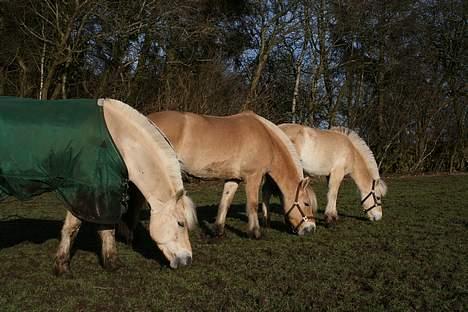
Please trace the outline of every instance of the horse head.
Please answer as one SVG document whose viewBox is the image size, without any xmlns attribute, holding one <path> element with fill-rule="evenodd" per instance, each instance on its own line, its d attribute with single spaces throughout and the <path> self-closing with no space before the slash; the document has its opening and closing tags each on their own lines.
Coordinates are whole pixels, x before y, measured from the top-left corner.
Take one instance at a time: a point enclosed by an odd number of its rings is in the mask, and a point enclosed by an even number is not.
<svg viewBox="0 0 468 312">
<path fill-rule="evenodd" d="M 387 191 L 387 187 L 384 181 L 380 179 L 372 180 L 369 192 L 363 196 L 361 202 L 364 212 L 371 221 L 377 221 L 381 219 L 383 211 L 382 206 L 382 200 L 383 196 L 385 196 Z"/>
<path fill-rule="evenodd" d="M 301 236 L 305 234 L 310 232 L 315 231 L 316 227 L 315 222 L 315 216 L 317 209 L 317 202 L 315 192 L 310 188 L 308 186 L 311 178 L 307 177 L 301 180 L 297 188 L 294 202 L 291 207 L 286 214 L 285 217 L 290 218 L 286 221 L 291 225 L 293 232 L 294 232 Z"/>
<path fill-rule="evenodd" d="M 178 268 L 179 266 L 190 265 L 192 261 L 192 251 L 189 239 L 188 230 L 192 228 L 197 222 L 193 204 L 189 197 L 186 196 L 184 190 L 179 190 L 174 198 L 165 203 L 156 200 L 152 201 L 148 201 L 151 207 L 151 212 L 149 228 L 150 235 L 152 238 L 169 261 L 171 268 Z"/>
</svg>

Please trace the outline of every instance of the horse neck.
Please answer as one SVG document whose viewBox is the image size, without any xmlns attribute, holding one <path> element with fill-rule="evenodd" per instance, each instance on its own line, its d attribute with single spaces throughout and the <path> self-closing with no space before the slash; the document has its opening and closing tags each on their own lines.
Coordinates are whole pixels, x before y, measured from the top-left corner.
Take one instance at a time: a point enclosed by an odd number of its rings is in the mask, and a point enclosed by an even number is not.
<svg viewBox="0 0 468 312">
<path fill-rule="evenodd" d="M 360 154 L 356 151 L 354 151 L 355 155 L 354 156 L 354 162 L 352 171 L 350 175 L 352 177 L 361 193 L 362 196 L 366 195 L 370 190 L 372 186 L 372 181 L 374 180 L 368 167 L 365 161 Z"/>
<path fill-rule="evenodd" d="M 146 118 L 135 110 L 128 106 L 114 105 L 108 105 L 104 111 L 105 115 L 107 114 L 106 122 L 111 134 L 126 164 L 130 180 L 135 184 L 142 193 L 148 202 L 154 202 L 161 203 L 166 202 L 174 198 L 177 191 L 183 188 L 180 175 L 180 168 L 175 153 L 156 127 L 149 123 Z"/>
<path fill-rule="evenodd" d="M 269 173 L 271 177 L 275 182 L 279 188 L 282 194 L 285 207 L 285 209 L 293 204 L 295 200 L 296 191 L 298 186 L 300 182 L 303 178 L 303 173 L 297 171 L 296 167 L 292 160 L 285 157 L 274 157 L 274 161 L 272 163 L 272 167 Z"/>
<path fill-rule="evenodd" d="M 256 118 L 264 125 L 265 129 L 270 135 L 272 144 L 272 151 L 271 149 L 272 159 L 271 166 L 269 174 L 280 189 L 284 200 L 285 208 L 293 203 L 298 185 L 303 178 L 303 171 L 295 147 L 285 133 L 278 127 L 263 117 L 257 115 Z"/>
</svg>

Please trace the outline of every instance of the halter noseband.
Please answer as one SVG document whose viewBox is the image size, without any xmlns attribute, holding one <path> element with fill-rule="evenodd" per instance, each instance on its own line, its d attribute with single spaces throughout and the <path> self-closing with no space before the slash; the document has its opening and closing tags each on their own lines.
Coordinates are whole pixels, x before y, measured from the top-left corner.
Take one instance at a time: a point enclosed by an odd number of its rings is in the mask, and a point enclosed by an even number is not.
<svg viewBox="0 0 468 312">
<path fill-rule="evenodd" d="M 300 185 L 301 184 L 300 182 L 296 190 L 295 200 L 290 209 L 286 212 L 285 217 L 286 219 L 290 213 L 293 209 L 297 207 L 302 217 L 301 220 L 298 225 L 294 227 L 290 221 L 289 222 L 293 228 L 292 229 L 293 233 L 297 233 L 298 232 L 298 228 L 305 222 L 309 221 L 310 219 L 312 220 L 315 218 L 312 216 L 308 216 L 304 213 L 299 204 L 298 200 Z"/>
<path fill-rule="evenodd" d="M 372 197 L 374 201 L 374 205 L 364 210 L 363 212 L 366 213 L 377 207 L 382 206 L 380 199 L 379 197 L 379 200 L 375 194 L 375 180 L 373 180 L 372 183 L 372 188 L 370 192 L 361 200 L 361 205 L 363 205 L 368 198 Z"/>
</svg>

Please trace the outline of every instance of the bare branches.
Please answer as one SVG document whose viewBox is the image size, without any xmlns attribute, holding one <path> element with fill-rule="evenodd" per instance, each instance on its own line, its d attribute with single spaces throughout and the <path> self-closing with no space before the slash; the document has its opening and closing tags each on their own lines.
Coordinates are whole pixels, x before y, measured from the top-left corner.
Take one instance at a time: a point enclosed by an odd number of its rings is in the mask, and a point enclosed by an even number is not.
<svg viewBox="0 0 468 312">
<path fill-rule="evenodd" d="M 142 110 L 170 108 L 217 114 L 233 113 L 245 109 L 252 109 L 276 122 L 295 121 L 326 128 L 334 124 L 351 127 L 369 142 L 383 171 L 416 171 L 437 168 L 464 169 L 467 131 L 465 44 L 465 27 L 462 0 L 407 2 L 377 1 L 273 0 L 209 1 L 177 0 L 173 1 L 149 0 L 138 1 L 84 0 L 16 0 L 0 5 L 0 33 L 7 43 L 0 48 L 0 93 L 47 98 L 113 96 L 127 101 Z"/>
</svg>

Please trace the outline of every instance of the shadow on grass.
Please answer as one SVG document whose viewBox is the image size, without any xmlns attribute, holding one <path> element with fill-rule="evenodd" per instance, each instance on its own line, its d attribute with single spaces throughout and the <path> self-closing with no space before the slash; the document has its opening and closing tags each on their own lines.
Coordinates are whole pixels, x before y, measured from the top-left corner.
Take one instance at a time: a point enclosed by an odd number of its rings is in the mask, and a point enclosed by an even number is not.
<svg viewBox="0 0 468 312">
<path fill-rule="evenodd" d="M 343 213 L 339 213 L 339 217 L 342 218 L 348 218 L 357 220 L 362 221 L 369 221 L 369 218 L 365 217 L 367 216 L 361 215 L 349 214 Z"/>
<path fill-rule="evenodd" d="M 7 248 L 26 242 L 31 242 L 37 244 L 41 244 L 51 239 L 58 239 L 59 237 L 61 228 L 63 223 L 59 221 L 51 220 L 41 220 L 25 218 L 17 219 L 4 221 L 0 221 L 0 249 Z"/>
<path fill-rule="evenodd" d="M 353 219 L 361 221 L 369 221 L 369 220 L 366 216 L 362 215 L 349 214 L 345 213 L 340 213 L 339 211 L 338 216 L 339 214 L 339 219 L 347 219 L 345 218 Z M 325 221 L 324 214 L 324 210 L 318 210 L 316 215 L 315 218 L 316 226 L 319 227 L 323 226 L 324 227 L 329 227 L 329 226 Z M 283 211 L 280 205 L 278 204 L 270 204 L 270 212 L 273 213 L 283 216 Z M 283 223 L 287 230 L 290 230 L 288 226 Z M 272 224 L 271 228 L 275 228 Z M 338 223 L 339 225 L 339 220 Z"/>
<path fill-rule="evenodd" d="M 140 222 L 138 222 L 134 231 L 134 236 L 133 241 L 131 244 L 132 249 L 147 259 L 151 259 L 157 261 L 159 265 L 164 266 L 169 266 L 169 262 L 153 240 L 152 239 L 147 228 Z M 147 212 L 148 215 L 147 220 L 149 220 L 149 212 Z M 146 220 L 145 218 L 140 220 Z"/>
<path fill-rule="evenodd" d="M 54 239 L 59 240 L 63 222 L 56 220 L 42 220 L 26 218 L 13 219 L 15 220 L 0 221 L 0 249 L 13 247 L 24 242 L 31 242 L 35 244 L 42 244 L 49 240 Z M 168 264 L 167 260 L 151 238 L 147 230 L 140 223 L 135 230 L 134 234 L 135 238 L 132 247 L 133 251 L 140 253 L 144 258 L 156 260 L 160 265 L 164 266 Z M 75 254 L 77 250 L 82 250 L 94 253 L 100 259 L 101 247 L 101 243 L 97 231 L 99 227 L 95 224 L 83 222 L 76 238 L 72 246 L 71 257 Z"/>
<path fill-rule="evenodd" d="M 197 206 L 197 214 L 200 228 L 205 235 L 212 238 L 217 238 L 215 227 L 214 225 L 216 218 L 218 206 L 216 205 Z M 229 209 L 227 216 L 229 218 L 237 219 L 246 225 L 243 229 L 239 229 L 229 224 L 229 220 L 225 225 L 225 230 L 230 232 L 239 237 L 244 238 L 250 238 L 247 231 L 248 223 L 248 218 L 246 213 L 244 204 L 233 204 Z M 270 228 L 282 232 L 290 232 L 289 226 L 282 221 L 272 220 L 270 223 Z M 264 222 L 261 210 L 261 205 L 259 205 L 258 214 L 261 228 L 265 228 L 265 222 Z M 279 206 L 280 205 L 272 205 L 272 212 L 275 213 L 284 214 Z"/>
<path fill-rule="evenodd" d="M 31 242 L 37 244 L 42 244 L 51 239 L 60 239 L 60 233 L 63 223 L 62 221 L 54 220 L 43 220 L 24 218 L 5 221 L 0 221 L 0 249 L 7 248 L 26 242 Z M 80 229 L 74 244 L 74 249 L 80 249 L 88 251 L 96 251 L 100 246 L 97 236 L 97 230 L 95 225 L 87 223 L 83 223 Z"/>
</svg>

